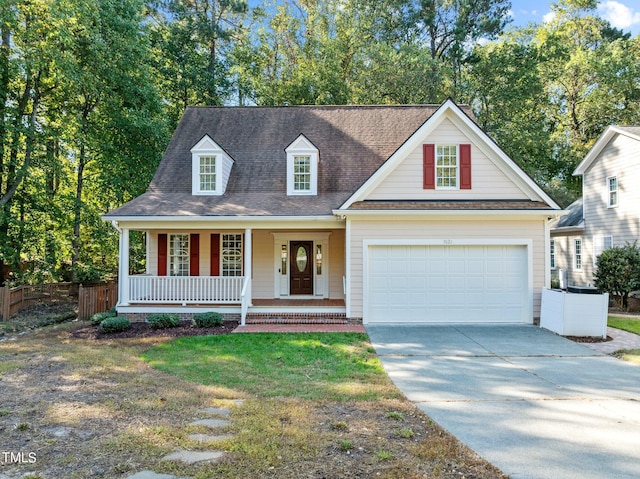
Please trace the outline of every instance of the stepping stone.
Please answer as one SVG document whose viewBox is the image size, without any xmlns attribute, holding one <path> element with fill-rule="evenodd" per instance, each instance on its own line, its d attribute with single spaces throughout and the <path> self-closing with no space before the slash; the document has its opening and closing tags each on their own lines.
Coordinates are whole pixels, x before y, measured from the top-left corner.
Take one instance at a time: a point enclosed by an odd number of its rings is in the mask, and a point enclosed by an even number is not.
<svg viewBox="0 0 640 479">
<path fill-rule="evenodd" d="M 190 425 L 193 426 L 204 426 L 210 428 L 216 428 L 228 426 L 230 423 L 230 421 L 226 419 L 203 419 L 192 422 Z"/>
<path fill-rule="evenodd" d="M 198 434 L 193 434 L 189 435 L 189 439 L 197 441 L 201 443 L 205 443 L 215 441 L 221 440 L 225 440 L 233 437 L 233 435 L 225 434 L 227 435 L 218 435 Z"/>
<path fill-rule="evenodd" d="M 177 451 L 162 458 L 165 461 L 181 461 L 190 464 L 201 462 L 209 462 L 219 460 L 224 454 L 224 452 L 218 451 Z"/>
<path fill-rule="evenodd" d="M 126 479 L 182 479 L 177 476 L 167 474 L 159 474 L 148 470 L 144 470 L 126 478 Z M 181 478 L 186 479 L 188 478 Z"/>
<path fill-rule="evenodd" d="M 197 412 L 203 414 L 217 415 L 224 416 L 228 416 L 230 415 L 230 411 L 228 409 L 224 408 L 216 408 L 210 407 L 208 408 L 202 409 Z"/>
</svg>

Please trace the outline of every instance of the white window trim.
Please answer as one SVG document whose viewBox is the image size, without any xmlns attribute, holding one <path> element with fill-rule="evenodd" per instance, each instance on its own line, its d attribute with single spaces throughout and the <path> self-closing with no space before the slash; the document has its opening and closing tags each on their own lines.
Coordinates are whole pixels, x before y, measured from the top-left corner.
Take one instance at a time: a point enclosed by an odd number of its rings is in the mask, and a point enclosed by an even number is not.
<svg viewBox="0 0 640 479">
<path fill-rule="evenodd" d="M 220 272 L 220 276 L 229 277 L 242 277 L 244 274 L 244 234 L 240 232 L 225 232 L 220 234 Z M 230 235 L 236 236 L 236 235 L 240 236 L 240 275 L 233 276 L 225 275 L 225 259 L 226 257 L 224 251 L 225 240 L 224 236 L 232 236 Z"/>
<path fill-rule="evenodd" d="M 593 266 L 596 266 L 597 259 L 600 254 L 605 250 L 613 247 L 613 235 L 593 235 Z M 607 238 L 609 238 L 610 245 L 607 248 L 605 244 Z"/>
<path fill-rule="evenodd" d="M 317 196 L 319 150 L 303 135 L 301 135 L 290 145 L 285 150 L 287 157 L 287 196 Z M 305 156 L 310 157 L 310 188 L 307 190 L 296 190 L 294 187 L 294 171 L 295 157 L 300 157 Z"/>
<path fill-rule="evenodd" d="M 459 144 L 436 144 L 434 154 L 434 172 L 435 190 L 460 190 L 460 157 Z M 456 156 L 456 182 L 455 186 L 438 186 L 438 148 L 443 147 L 450 147 L 455 146 Z"/>
<path fill-rule="evenodd" d="M 171 233 L 168 235 L 167 254 L 167 276 L 181 277 L 190 276 L 190 249 L 191 245 L 190 236 L 188 233 Z M 174 272 L 172 266 L 172 259 L 177 256 L 170 254 L 172 250 L 173 238 L 177 236 L 186 236 L 187 247 L 186 260 L 186 275 L 179 275 L 173 274 Z M 178 257 L 184 258 L 185 257 L 179 256 Z"/>
<path fill-rule="evenodd" d="M 617 175 L 607 176 L 606 180 L 607 208 L 614 208 L 618 207 L 620 201 L 619 194 L 620 189 Z M 616 188 L 612 191 L 610 187 L 610 180 L 615 178 L 616 182 Z M 616 194 L 616 203 L 614 204 L 611 203 L 611 194 L 614 190 Z"/>
<path fill-rule="evenodd" d="M 551 238 L 550 243 L 550 269 L 555 271 L 556 267 L 556 240 Z"/>
<path fill-rule="evenodd" d="M 232 163 L 232 161 L 222 148 L 215 143 L 207 134 L 191 149 L 192 159 L 192 195 L 199 196 L 221 196 L 224 192 L 225 187 L 223 167 L 226 161 Z M 214 190 L 200 190 L 200 159 L 203 157 L 215 157 L 215 162 L 214 166 L 216 179 Z"/>
<path fill-rule="evenodd" d="M 574 238 L 573 243 L 573 271 L 582 271 L 584 264 L 584 249 L 583 245 L 582 238 Z M 580 254 L 578 255 L 576 246 L 579 241 L 580 247 Z M 578 268 L 578 256 L 581 262 Z"/>
</svg>

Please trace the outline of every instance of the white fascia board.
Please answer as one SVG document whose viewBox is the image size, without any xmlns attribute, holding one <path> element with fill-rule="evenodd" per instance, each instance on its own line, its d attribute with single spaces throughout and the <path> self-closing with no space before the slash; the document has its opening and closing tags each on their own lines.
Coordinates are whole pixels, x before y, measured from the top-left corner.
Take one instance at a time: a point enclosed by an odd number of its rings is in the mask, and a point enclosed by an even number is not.
<svg viewBox="0 0 640 479">
<path fill-rule="evenodd" d="M 554 209 L 561 210 L 560 206 L 515 163 L 495 142 L 450 99 L 447 99 L 440 107 L 357 191 L 341 206 L 341 210 L 346 209 L 355 202 L 364 200 L 395 168 L 412 151 L 419 146 L 438 125 L 446 118 L 452 120 L 456 126 L 461 127 L 468 136 L 476 138 L 477 147 L 483 149 L 489 159 L 497 157 L 506 165 L 507 169 L 498 167 L 522 188 L 541 199 Z"/>
<path fill-rule="evenodd" d="M 101 217 L 106 221 L 115 222 L 114 226 L 125 227 L 133 229 L 178 228 L 183 229 L 188 228 L 192 229 L 199 228 L 205 229 L 212 228 L 295 228 L 318 229 L 326 228 L 337 229 L 345 228 L 344 221 L 334 215 L 324 215 L 322 216 L 193 216 L 117 216 Z"/>
</svg>

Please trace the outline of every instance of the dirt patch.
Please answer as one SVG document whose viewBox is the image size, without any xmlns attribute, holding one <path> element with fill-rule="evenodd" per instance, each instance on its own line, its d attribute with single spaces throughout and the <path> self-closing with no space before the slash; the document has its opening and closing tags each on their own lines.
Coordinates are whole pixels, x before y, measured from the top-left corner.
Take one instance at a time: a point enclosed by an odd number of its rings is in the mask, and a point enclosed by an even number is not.
<svg viewBox="0 0 640 479">
<path fill-rule="evenodd" d="M 582 343 L 599 343 L 612 341 L 613 339 L 612 337 L 608 336 L 606 338 L 598 337 L 587 337 L 569 336 L 565 336 L 566 338 L 575 342 Z"/>
<path fill-rule="evenodd" d="M 79 329 L 71 334 L 71 337 L 78 339 L 100 340 L 105 339 L 120 339 L 143 338 L 174 338 L 186 336 L 214 335 L 229 334 L 240 324 L 236 321 L 225 321 L 223 325 L 214 327 L 203 328 L 197 327 L 190 321 L 182 321 L 179 326 L 171 328 L 157 329 L 153 329 L 149 323 L 141 322 L 135 322 L 131 324 L 131 328 L 125 331 L 116 333 L 103 333 L 98 326 L 90 326 Z"/>
<path fill-rule="evenodd" d="M 19 333 L 51 325 L 73 320 L 77 318 L 77 303 L 66 301 L 55 301 L 51 302 L 36 304 L 24 309 L 10 318 L 6 321 L 0 321 L 0 338 L 4 335 Z"/>
</svg>

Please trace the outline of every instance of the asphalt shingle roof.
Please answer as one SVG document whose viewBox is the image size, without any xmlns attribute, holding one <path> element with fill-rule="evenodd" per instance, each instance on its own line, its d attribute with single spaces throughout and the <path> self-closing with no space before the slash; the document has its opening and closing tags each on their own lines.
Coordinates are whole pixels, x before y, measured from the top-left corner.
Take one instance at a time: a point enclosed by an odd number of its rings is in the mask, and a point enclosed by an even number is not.
<svg viewBox="0 0 640 479">
<path fill-rule="evenodd" d="M 105 217 L 136 216 L 310 216 L 331 215 L 333 210 L 338 208 L 406 141 L 437 111 L 439 105 L 398 105 L 392 106 L 301 106 L 279 107 L 190 107 L 186 109 L 149 187 L 143 195 L 108 213 Z M 191 196 L 191 149 L 207 134 L 235 161 L 223 196 Z M 286 196 L 286 148 L 302 134 L 319 149 L 318 196 Z M 472 120 L 473 115 L 469 107 L 460 107 Z"/>
</svg>

